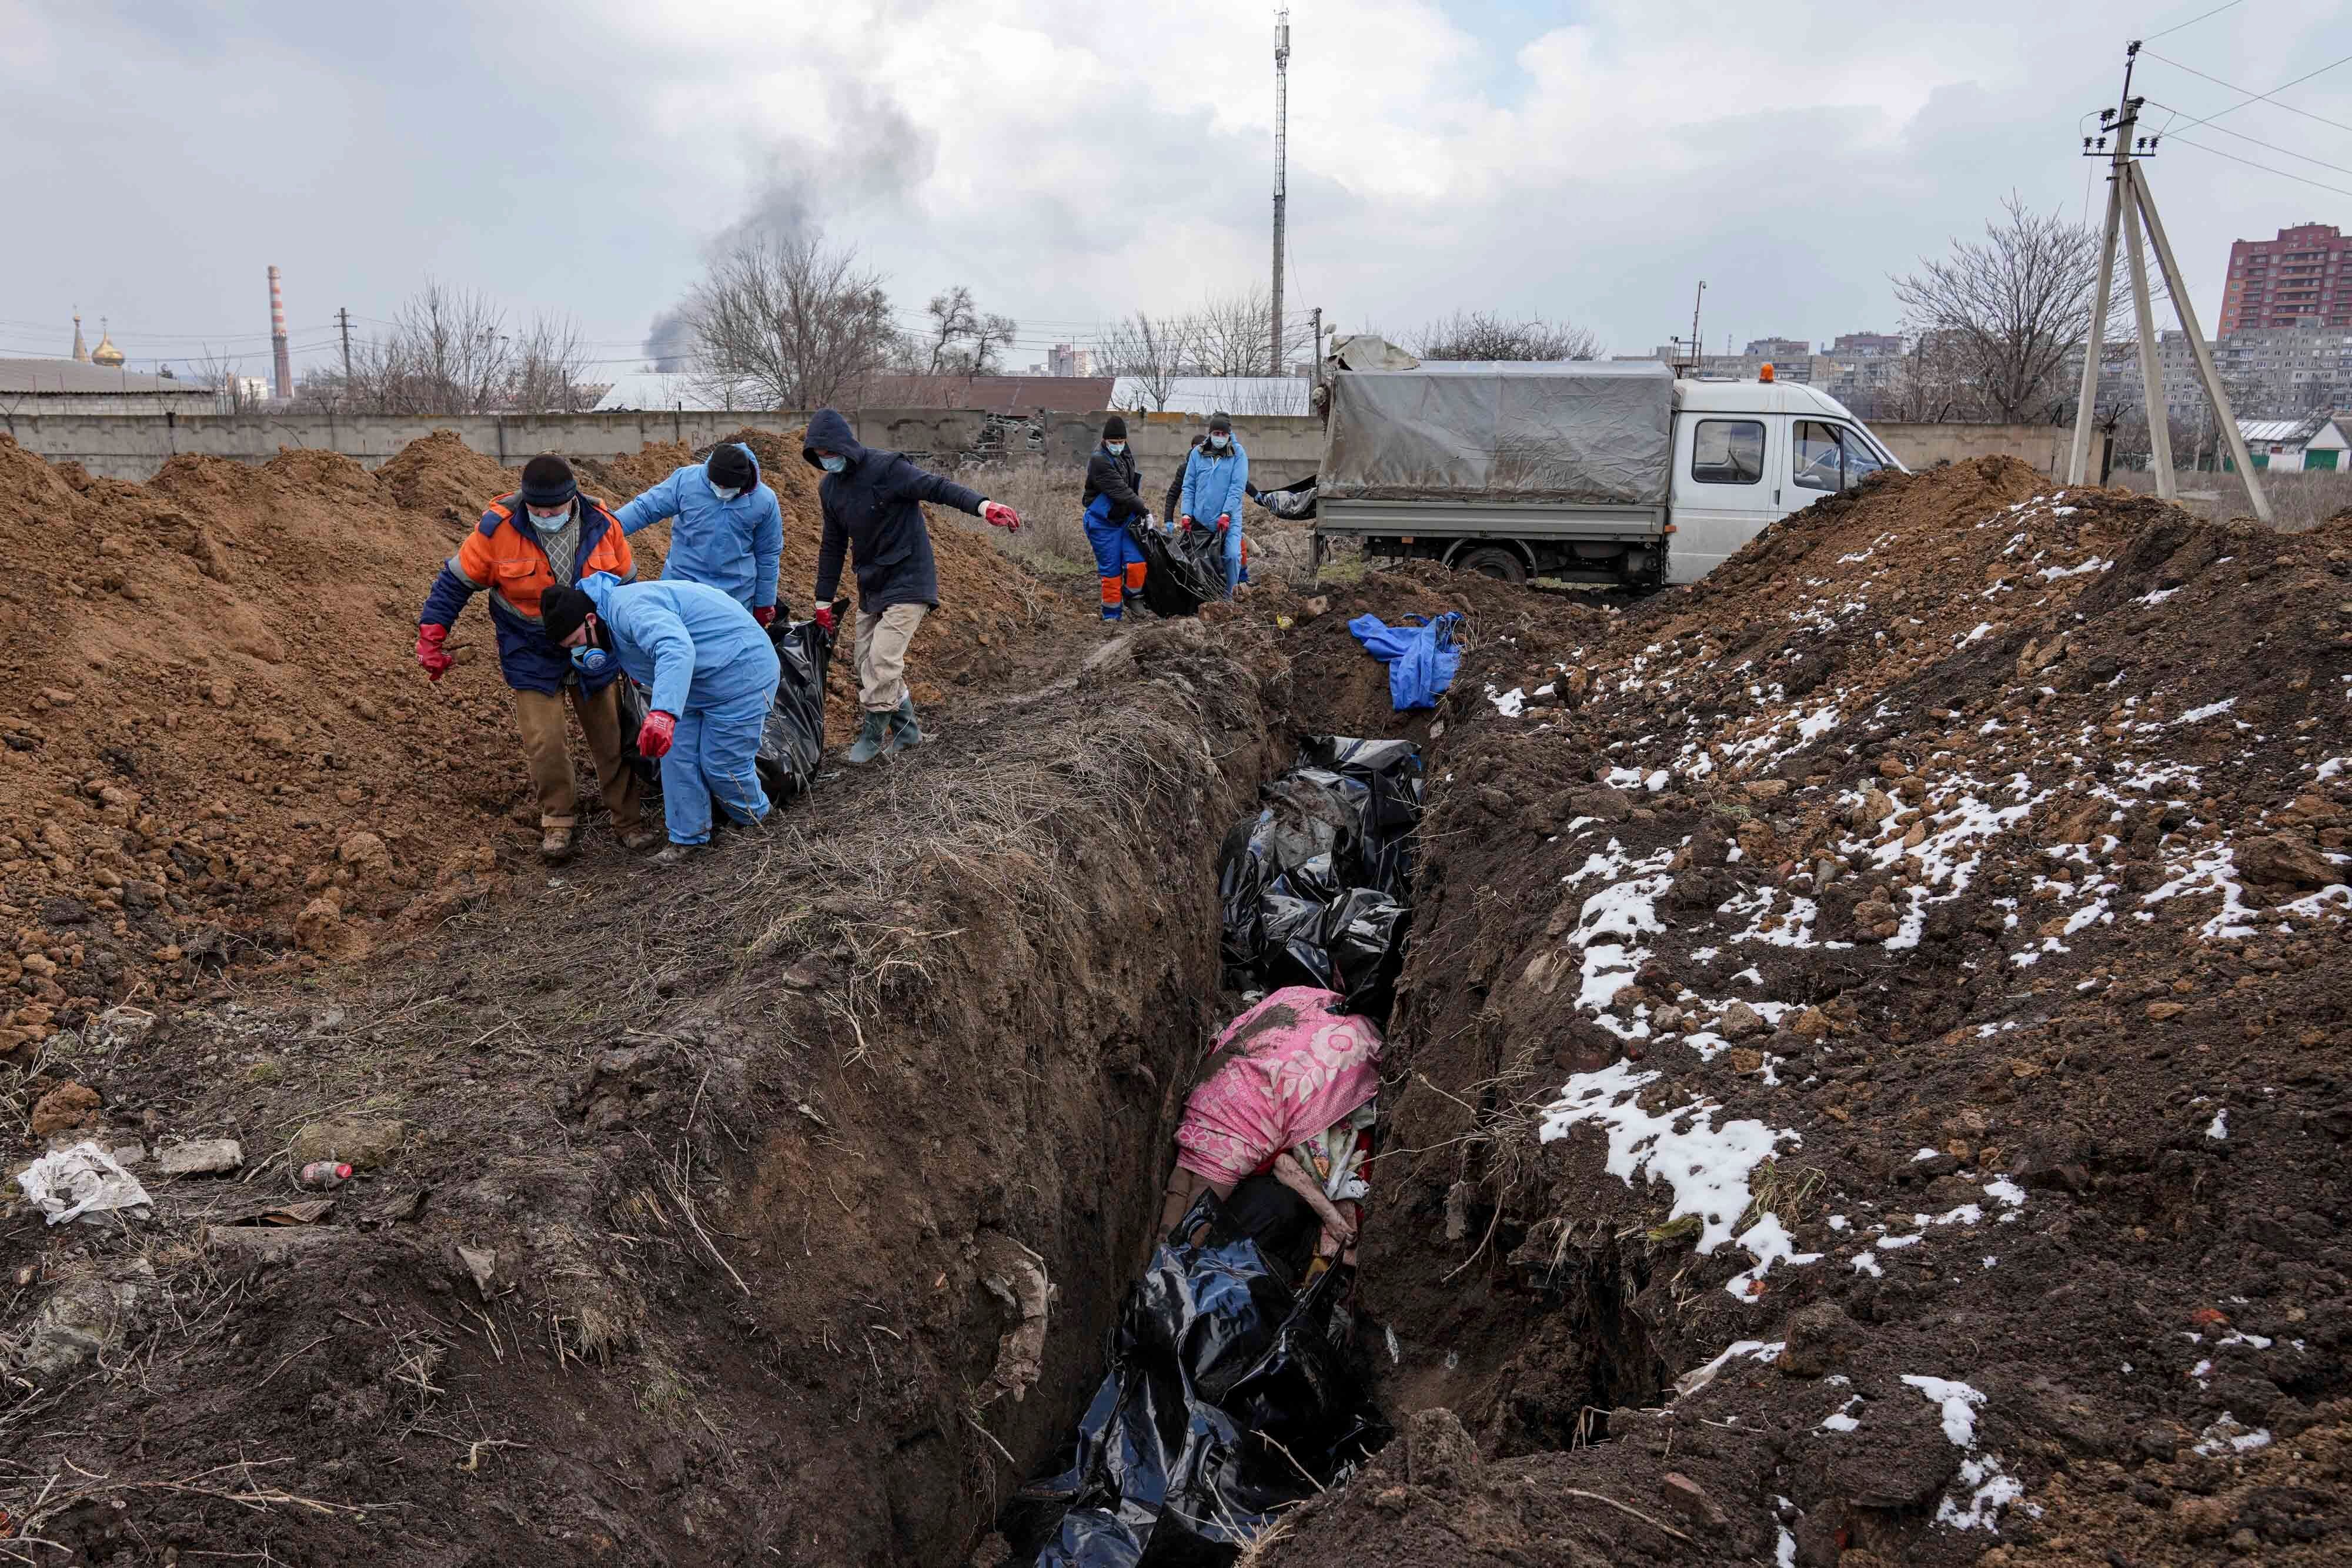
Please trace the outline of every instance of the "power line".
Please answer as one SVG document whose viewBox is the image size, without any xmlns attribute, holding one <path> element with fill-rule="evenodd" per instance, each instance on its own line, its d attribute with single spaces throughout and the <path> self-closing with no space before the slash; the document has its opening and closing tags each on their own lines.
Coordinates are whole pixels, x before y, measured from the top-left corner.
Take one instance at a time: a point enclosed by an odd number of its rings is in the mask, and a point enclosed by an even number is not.
<svg viewBox="0 0 2352 1568">
<path fill-rule="evenodd" d="M 2336 193 L 2352 197 L 2352 189 L 2334 186 L 2210 147 L 2176 137 L 2171 139 L 2184 145 L 2237 162 Z"/>
<path fill-rule="evenodd" d="M 2272 95 L 2300 84 L 2352 61 L 2352 56 L 2346 57 L 2279 86 L 2265 93 L 2244 89 L 2150 51 L 2146 52 L 2150 57 L 2235 92 L 2246 95 L 2246 100 L 2194 122 L 2182 129 L 2191 129 L 2232 112 L 2252 101 L 2260 100 L 2338 130 L 2352 131 L 2352 126 L 2327 119 L 2278 100 Z"/>
<path fill-rule="evenodd" d="M 2233 8 L 2244 0 L 2228 0 L 2225 4 L 2150 36 L 2150 39 L 2160 38 Z"/>
<path fill-rule="evenodd" d="M 2228 134 L 2270 151 L 2313 163 L 2337 172 L 2352 174 L 2352 167 L 2334 164 L 2310 155 L 2264 141 L 2229 128 L 2213 125 L 2210 128 L 2223 134 Z M 2157 108 L 2170 110 L 2170 106 L 2151 101 Z M 2171 110 L 2177 114 L 2184 111 Z"/>
</svg>

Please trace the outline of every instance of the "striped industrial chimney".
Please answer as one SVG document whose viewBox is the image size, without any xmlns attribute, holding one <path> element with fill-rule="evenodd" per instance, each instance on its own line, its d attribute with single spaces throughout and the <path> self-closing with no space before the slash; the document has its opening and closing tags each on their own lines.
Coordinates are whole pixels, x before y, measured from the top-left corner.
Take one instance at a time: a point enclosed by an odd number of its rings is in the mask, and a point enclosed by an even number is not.
<svg viewBox="0 0 2352 1568">
<path fill-rule="evenodd" d="M 274 396 L 281 401 L 290 398 L 292 391 L 289 341 L 282 299 L 279 267 L 273 265 L 268 267 L 272 329 L 274 377 Z"/>
</svg>

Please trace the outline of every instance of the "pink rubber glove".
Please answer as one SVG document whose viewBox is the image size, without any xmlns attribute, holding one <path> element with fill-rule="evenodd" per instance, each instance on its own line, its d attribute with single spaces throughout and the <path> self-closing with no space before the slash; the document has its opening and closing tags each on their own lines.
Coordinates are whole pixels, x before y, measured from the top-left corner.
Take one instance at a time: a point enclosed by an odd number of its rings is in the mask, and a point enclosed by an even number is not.
<svg viewBox="0 0 2352 1568">
<path fill-rule="evenodd" d="M 992 526 L 1002 528 L 1012 533 L 1017 533 L 1022 525 L 1018 514 L 1011 507 L 992 501 L 982 501 L 981 515 L 983 520 Z"/>
<path fill-rule="evenodd" d="M 651 758 L 658 758 L 666 755 L 672 747 L 677 719 L 674 716 L 661 709 L 649 712 L 641 728 L 636 743 L 640 755 Z"/>
<path fill-rule="evenodd" d="M 1229 529 L 1232 520 L 1230 514 L 1221 514 L 1216 520 L 1216 531 L 1222 534 Z"/>
<path fill-rule="evenodd" d="M 437 682 L 454 664 L 455 659 L 442 647 L 450 628 L 440 624 L 426 623 L 419 625 L 415 653 L 416 660 L 431 681 Z"/>
</svg>

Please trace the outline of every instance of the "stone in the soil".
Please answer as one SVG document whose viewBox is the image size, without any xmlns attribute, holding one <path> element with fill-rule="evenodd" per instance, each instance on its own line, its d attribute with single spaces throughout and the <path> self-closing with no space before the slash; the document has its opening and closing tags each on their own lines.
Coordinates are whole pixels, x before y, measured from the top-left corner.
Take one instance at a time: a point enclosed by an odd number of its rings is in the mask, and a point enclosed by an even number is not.
<svg viewBox="0 0 2352 1568">
<path fill-rule="evenodd" d="M 373 832 L 362 831 L 352 834 L 341 842 L 337 851 L 339 861 L 357 875 L 389 876 L 393 868 L 389 851 L 382 839 Z"/>
<path fill-rule="evenodd" d="M 1774 1363 L 1775 1370 L 1786 1376 L 1809 1379 L 1822 1376 L 1843 1362 L 1860 1333 L 1860 1327 L 1835 1301 L 1812 1303 L 1791 1314 L 1783 1330 L 1784 1348 Z"/>
<path fill-rule="evenodd" d="M 103 1276 L 72 1281 L 59 1286 L 16 1337 L 14 1364 L 35 1381 L 45 1381 L 68 1373 L 92 1356 L 121 1343 L 139 1324 L 145 1301 L 155 1290 L 152 1266 L 142 1257 L 110 1265 Z"/>
<path fill-rule="evenodd" d="M 2347 879 L 2326 857 L 2312 846 L 2285 834 L 2273 834 L 2241 843 L 2236 849 L 2236 865 L 2247 883 L 2263 886 L 2315 891 Z"/>
<path fill-rule="evenodd" d="M 1768 1027 L 1762 1017 L 1746 1001 L 1735 1000 L 1723 1010 L 1717 1021 L 1717 1030 L 1727 1039 L 1737 1040 L 1748 1039 L 1766 1031 Z"/>
<path fill-rule="evenodd" d="M 373 1169 L 388 1164 L 396 1155 L 406 1134 L 406 1125 L 401 1121 L 342 1117 L 306 1124 L 295 1135 L 287 1158 L 295 1168 L 316 1160 L 331 1159 L 351 1164 L 357 1169 Z"/>
<path fill-rule="evenodd" d="M 34 1106 L 31 1129 L 35 1136 L 46 1136 L 61 1131 L 95 1126 L 99 1120 L 100 1095 L 93 1090 L 79 1082 L 68 1082 L 42 1096 Z"/>
<path fill-rule="evenodd" d="M 1475 1479 L 1483 1467 L 1477 1447 L 1452 1410 L 1440 1408 L 1415 1413 L 1409 1420 L 1402 1438 L 1408 1483 L 1442 1491 L 1458 1490 Z"/>
<path fill-rule="evenodd" d="M 181 1176 L 231 1174 L 242 1166 L 241 1145 L 234 1139 L 214 1139 L 183 1143 L 158 1151 L 157 1170 L 163 1176 Z"/>
</svg>

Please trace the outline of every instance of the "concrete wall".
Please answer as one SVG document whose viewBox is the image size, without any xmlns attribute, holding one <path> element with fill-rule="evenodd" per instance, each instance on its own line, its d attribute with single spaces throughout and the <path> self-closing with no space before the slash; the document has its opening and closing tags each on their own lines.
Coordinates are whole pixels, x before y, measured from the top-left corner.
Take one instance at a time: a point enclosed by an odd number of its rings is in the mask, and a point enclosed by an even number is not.
<svg viewBox="0 0 2352 1568">
<path fill-rule="evenodd" d="M 2013 455 L 2053 477 L 2063 474 L 2071 455 L 2072 426 L 1975 423 L 1908 423 L 1873 421 L 1868 426 L 1906 467 L 1916 471 L 1937 464 L 1995 455 Z M 2095 433 L 2090 465 L 2095 474 L 2098 469 L 2105 433 Z"/>
<path fill-rule="evenodd" d="M 264 413 L 239 415 L 0 414 L 0 429 L 29 451 L 54 461 L 76 461 L 100 476 L 145 481 L 173 454 L 194 453 L 259 464 L 285 446 L 339 451 L 373 469 L 411 442 L 439 429 L 454 430 L 470 447 L 512 467 L 542 450 L 597 458 L 634 454 L 648 442 L 684 442 L 699 448 L 744 427 L 782 432 L 800 428 L 806 417 L 788 413 L 654 412 L 427 418 Z M 848 415 L 862 443 L 929 455 L 941 462 L 979 446 L 987 420 L 977 410 L 859 410 Z M 1321 423 L 1309 417 L 1237 418 L 1236 435 L 1252 455 L 1254 477 L 1264 486 L 1283 485 L 1314 471 L 1321 451 Z M 1205 419 L 1175 415 L 1129 416 L 1130 439 L 1147 480 L 1162 487 Z M 1078 464 L 1095 448 L 1105 413 L 1048 414 L 1044 455 L 1049 462 Z"/>
</svg>

